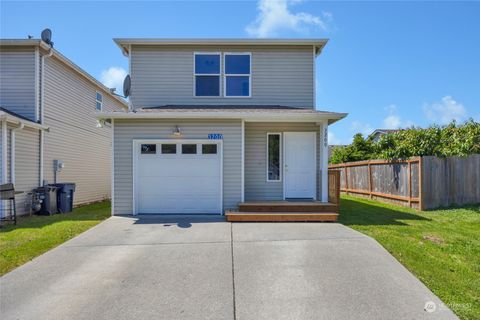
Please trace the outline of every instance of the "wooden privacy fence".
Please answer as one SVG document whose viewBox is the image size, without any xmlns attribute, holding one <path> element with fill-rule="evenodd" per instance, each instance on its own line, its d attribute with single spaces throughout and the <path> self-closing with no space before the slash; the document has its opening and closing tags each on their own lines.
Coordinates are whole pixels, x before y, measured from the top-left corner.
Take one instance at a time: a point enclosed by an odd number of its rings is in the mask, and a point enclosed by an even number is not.
<svg viewBox="0 0 480 320">
<path fill-rule="evenodd" d="M 340 172 L 337 170 L 329 170 L 328 173 L 328 202 L 336 204 L 340 204 Z"/>
<path fill-rule="evenodd" d="M 405 160 L 394 161 L 382 160 L 372 160 L 330 165 L 329 169 L 339 171 L 340 177 L 340 190 L 348 194 L 354 194 L 371 198 L 395 203 L 416 208 L 422 210 L 458 204 L 480 203 L 480 155 L 472 155 L 467 157 L 458 157 L 438 158 L 433 156 L 417 157 Z"/>
</svg>

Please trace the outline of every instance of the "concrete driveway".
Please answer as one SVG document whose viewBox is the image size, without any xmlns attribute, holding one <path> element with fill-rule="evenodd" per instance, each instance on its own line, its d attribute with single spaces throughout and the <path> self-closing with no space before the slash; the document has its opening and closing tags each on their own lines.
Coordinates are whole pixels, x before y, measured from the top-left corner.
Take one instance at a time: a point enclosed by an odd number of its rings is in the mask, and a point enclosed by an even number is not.
<svg viewBox="0 0 480 320">
<path fill-rule="evenodd" d="M 374 240 L 340 224 L 292 223 L 253 223 L 231 224 L 212 217 L 143 217 L 139 219 L 130 217 L 112 217 L 103 223 L 6 275 L 0 279 L 1 319 L 254 319 L 449 319 L 456 319 L 455 315 L 433 294 Z M 423 310 L 429 300 L 435 304 L 436 310 L 430 313 Z"/>
</svg>

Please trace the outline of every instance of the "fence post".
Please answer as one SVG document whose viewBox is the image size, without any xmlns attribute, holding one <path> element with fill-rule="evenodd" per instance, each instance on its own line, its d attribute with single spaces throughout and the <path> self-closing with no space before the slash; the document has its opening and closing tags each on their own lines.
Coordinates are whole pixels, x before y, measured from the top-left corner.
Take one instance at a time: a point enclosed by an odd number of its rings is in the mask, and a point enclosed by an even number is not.
<svg viewBox="0 0 480 320">
<path fill-rule="evenodd" d="M 423 211 L 424 210 L 423 187 L 423 168 L 424 170 L 423 158 L 421 155 L 419 158 L 419 174 L 418 172 L 419 177 L 418 181 L 419 185 L 419 210 Z"/>
<path fill-rule="evenodd" d="M 344 164 L 345 174 L 344 173 L 345 177 L 345 187 L 347 196 L 349 194 L 348 191 L 349 187 L 348 180 L 347 169 L 348 169 L 346 164 Z"/>
<path fill-rule="evenodd" d="M 373 188 L 372 185 L 372 179 L 371 164 L 369 160 L 368 165 L 368 178 L 369 194 L 369 198 L 371 199 L 373 198 L 372 193 Z"/>
<path fill-rule="evenodd" d="M 408 172 L 407 170 L 408 178 L 408 199 L 408 204 L 411 209 L 412 192 L 411 175 L 411 160 L 409 160 L 408 163 Z"/>
</svg>

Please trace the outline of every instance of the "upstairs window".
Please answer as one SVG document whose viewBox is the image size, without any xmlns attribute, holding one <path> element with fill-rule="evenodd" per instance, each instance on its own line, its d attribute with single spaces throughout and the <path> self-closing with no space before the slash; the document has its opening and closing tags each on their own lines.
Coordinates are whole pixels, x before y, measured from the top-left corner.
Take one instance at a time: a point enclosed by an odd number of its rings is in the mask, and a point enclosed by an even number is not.
<svg viewBox="0 0 480 320">
<path fill-rule="evenodd" d="M 225 97 L 251 97 L 251 53 L 225 53 L 224 60 L 224 93 Z"/>
<path fill-rule="evenodd" d="M 220 53 L 194 53 L 194 69 L 195 89 L 194 87 L 196 97 L 216 97 L 220 96 L 220 76 L 221 72 L 220 67 Z"/>
<path fill-rule="evenodd" d="M 101 93 L 97 92 L 96 93 L 96 110 L 98 111 L 102 111 L 103 107 L 103 97 Z"/>
</svg>

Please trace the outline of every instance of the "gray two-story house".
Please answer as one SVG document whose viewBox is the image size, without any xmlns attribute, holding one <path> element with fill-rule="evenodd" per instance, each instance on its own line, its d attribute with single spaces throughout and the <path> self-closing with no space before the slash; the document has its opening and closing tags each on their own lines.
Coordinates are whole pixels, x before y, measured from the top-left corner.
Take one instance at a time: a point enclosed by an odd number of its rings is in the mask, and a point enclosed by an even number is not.
<svg viewBox="0 0 480 320">
<path fill-rule="evenodd" d="M 38 39 L 0 39 L 0 183 L 13 183 L 16 190 L 23 192 L 16 197 L 17 214 L 21 215 L 30 212 L 31 192 L 36 187 L 55 182 L 72 182 L 76 184 L 75 205 L 97 201 L 110 198 L 111 168 L 111 148 L 112 130 L 108 127 L 100 127 L 96 118 L 96 111 L 125 111 L 128 106 L 125 100 L 112 94 L 110 90 L 86 72 L 48 44 Z"/>
<path fill-rule="evenodd" d="M 129 72 L 131 76 L 130 112 L 99 112 L 99 119 L 110 123 L 113 128 L 113 214 L 222 214 L 229 210 L 235 210 L 241 204 L 263 201 L 269 203 L 294 201 L 328 203 L 328 125 L 346 116 L 347 114 L 317 110 L 315 98 L 315 62 L 327 41 L 318 39 L 296 40 L 261 39 L 114 39 L 129 62 Z"/>
</svg>

